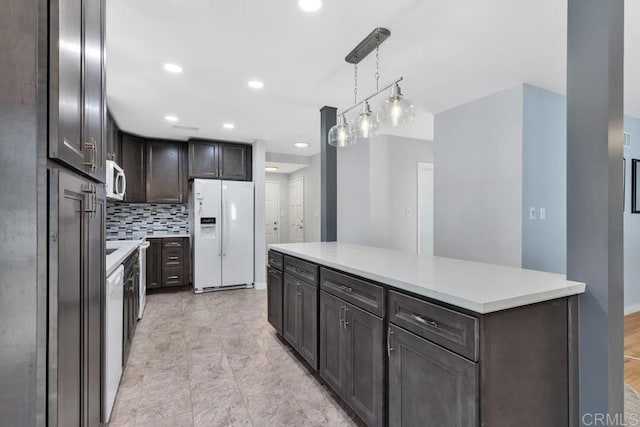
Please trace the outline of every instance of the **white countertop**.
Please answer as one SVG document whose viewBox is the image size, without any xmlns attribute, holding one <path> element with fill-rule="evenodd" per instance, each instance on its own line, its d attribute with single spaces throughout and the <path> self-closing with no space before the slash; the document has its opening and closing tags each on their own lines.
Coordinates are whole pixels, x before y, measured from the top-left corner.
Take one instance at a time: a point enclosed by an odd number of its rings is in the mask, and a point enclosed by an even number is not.
<svg viewBox="0 0 640 427">
<path fill-rule="evenodd" d="M 130 240 L 108 241 L 106 243 L 106 249 L 118 249 L 111 254 L 106 256 L 106 276 L 108 277 L 112 272 L 116 270 L 118 266 L 122 264 L 130 254 L 137 250 L 141 243 L 145 241 L 144 239 L 140 239 L 136 240 Z"/>
<path fill-rule="evenodd" d="M 340 270 L 403 290 L 466 309 L 483 314 L 573 295 L 584 293 L 586 284 L 566 280 L 565 276 L 561 275 L 517 268 L 438 257 L 434 257 L 364 246 L 333 242 L 314 243 L 269 244 L 270 249 Z"/>
<path fill-rule="evenodd" d="M 165 234 L 159 234 L 147 235 L 146 237 L 147 239 L 160 238 L 189 238 L 191 234 L 187 233 L 167 233 Z"/>
</svg>

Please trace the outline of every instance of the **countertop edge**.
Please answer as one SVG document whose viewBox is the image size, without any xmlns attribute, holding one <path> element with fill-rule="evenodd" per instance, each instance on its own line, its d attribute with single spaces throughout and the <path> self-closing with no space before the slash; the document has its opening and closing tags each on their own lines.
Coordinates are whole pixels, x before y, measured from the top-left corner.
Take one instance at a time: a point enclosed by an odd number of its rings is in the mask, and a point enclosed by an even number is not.
<svg viewBox="0 0 640 427">
<path fill-rule="evenodd" d="M 562 279 L 571 285 L 559 289 L 534 292 L 528 295 L 502 299 L 484 303 L 459 297 L 454 295 L 443 293 L 436 290 L 418 286 L 414 284 L 405 282 L 392 278 L 361 270 L 353 267 L 319 258 L 315 256 L 270 244 L 268 249 L 336 269 L 404 291 L 410 292 L 480 314 L 487 314 L 565 297 L 577 295 L 584 293 L 586 288 L 586 284 Z"/>
<path fill-rule="evenodd" d="M 127 242 L 131 242 L 131 247 L 122 253 L 125 255 L 119 255 L 119 257 L 114 261 L 108 265 L 106 265 L 106 277 L 107 277 L 116 270 L 118 266 L 122 264 L 134 251 L 138 249 L 143 240 L 137 241 L 138 242 L 130 241 Z"/>
</svg>

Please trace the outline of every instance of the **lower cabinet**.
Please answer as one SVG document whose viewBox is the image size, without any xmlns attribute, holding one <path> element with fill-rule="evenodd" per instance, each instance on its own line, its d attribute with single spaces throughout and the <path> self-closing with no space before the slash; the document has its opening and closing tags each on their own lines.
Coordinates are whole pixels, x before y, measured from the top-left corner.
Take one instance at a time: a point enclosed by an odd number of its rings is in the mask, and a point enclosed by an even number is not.
<svg viewBox="0 0 640 427">
<path fill-rule="evenodd" d="M 147 289 L 153 289 L 185 286 L 189 284 L 190 263 L 189 238 L 185 237 L 168 237 L 164 238 L 148 238 L 150 245 L 147 249 L 146 258 L 146 273 Z"/>
<path fill-rule="evenodd" d="M 320 375 L 362 419 L 368 426 L 383 426 L 385 420 L 384 401 L 385 397 L 384 370 L 384 324 L 382 319 L 321 290 L 320 298 Z"/>
<path fill-rule="evenodd" d="M 283 274 L 282 272 L 269 267 L 268 270 L 267 280 L 268 308 L 268 322 L 274 327 L 278 333 L 282 334 L 283 328 Z"/>
<path fill-rule="evenodd" d="M 161 287 L 162 275 L 161 276 L 162 239 L 148 239 L 149 244 L 150 244 L 146 251 L 146 273 L 147 289 L 156 289 Z"/>
<path fill-rule="evenodd" d="M 124 284 L 123 307 L 123 366 L 126 364 L 138 321 L 139 303 L 139 283 L 140 279 L 139 260 L 138 252 L 136 250 L 124 263 Z"/>
<path fill-rule="evenodd" d="M 283 336 L 314 369 L 318 369 L 317 345 L 318 337 L 317 319 L 318 307 L 318 291 L 316 287 L 285 273 L 284 278 Z"/>
<path fill-rule="evenodd" d="M 463 427 L 479 425 L 478 404 L 478 368 L 476 363 L 466 359 L 416 335 L 394 325 L 390 325 L 388 331 L 389 377 L 389 426 L 436 426 Z"/>
</svg>

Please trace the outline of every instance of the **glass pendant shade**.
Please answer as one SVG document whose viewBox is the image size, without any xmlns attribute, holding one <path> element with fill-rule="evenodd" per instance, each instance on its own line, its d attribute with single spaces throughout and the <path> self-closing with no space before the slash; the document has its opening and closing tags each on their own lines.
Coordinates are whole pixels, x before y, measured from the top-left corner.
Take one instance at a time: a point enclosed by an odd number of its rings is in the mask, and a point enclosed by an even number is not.
<svg viewBox="0 0 640 427">
<path fill-rule="evenodd" d="M 415 119 L 415 107 L 412 102 L 404 97 L 401 92 L 399 85 L 395 83 L 391 90 L 391 96 L 384 101 L 380 114 L 384 126 L 398 127 L 402 124 L 410 122 Z"/>
<path fill-rule="evenodd" d="M 379 122 L 377 114 L 374 114 L 371 110 L 369 105 L 366 100 L 362 105 L 362 111 L 358 115 L 355 122 L 355 127 L 354 129 L 356 138 L 361 138 L 366 139 L 376 135 L 377 134 Z"/>
<path fill-rule="evenodd" d="M 344 115 L 340 115 L 338 119 L 338 123 L 329 130 L 328 137 L 328 144 L 335 147 L 344 147 L 352 145 L 356 142 L 354 139 L 349 126 Z"/>
</svg>

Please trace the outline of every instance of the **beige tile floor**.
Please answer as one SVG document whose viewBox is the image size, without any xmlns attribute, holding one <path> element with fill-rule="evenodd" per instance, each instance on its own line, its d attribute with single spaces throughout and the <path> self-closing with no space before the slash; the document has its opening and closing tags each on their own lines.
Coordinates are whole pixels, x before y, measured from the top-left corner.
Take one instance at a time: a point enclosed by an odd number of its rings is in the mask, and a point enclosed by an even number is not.
<svg viewBox="0 0 640 427">
<path fill-rule="evenodd" d="M 327 387 L 321 383 L 297 357 L 289 346 L 277 337 L 273 329 L 267 322 L 266 291 L 248 290 L 225 291 L 196 295 L 189 291 L 149 295 L 145 315 L 138 323 L 127 366 L 124 372 L 109 426 L 172 426 L 352 426 L 361 424 Z"/>
</svg>

